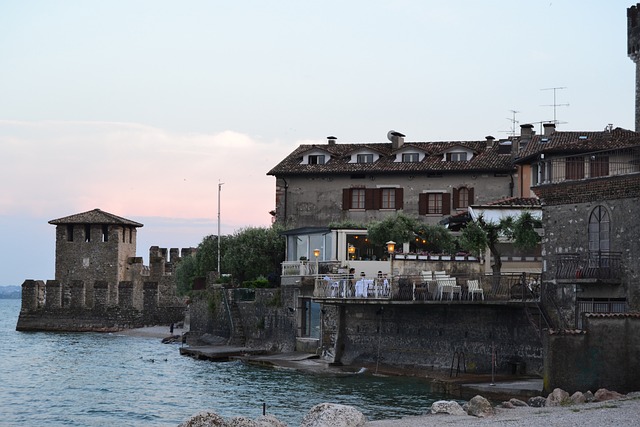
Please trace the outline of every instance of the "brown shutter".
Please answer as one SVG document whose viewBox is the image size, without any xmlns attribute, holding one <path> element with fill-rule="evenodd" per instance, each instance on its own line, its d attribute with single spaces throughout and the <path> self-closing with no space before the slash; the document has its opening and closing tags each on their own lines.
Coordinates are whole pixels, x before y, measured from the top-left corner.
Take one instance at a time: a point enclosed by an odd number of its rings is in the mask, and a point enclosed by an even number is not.
<svg viewBox="0 0 640 427">
<path fill-rule="evenodd" d="M 459 189 L 457 188 L 453 188 L 453 209 L 455 209 L 459 208 Z M 444 203 L 444 198 L 443 200 L 443 205 Z"/>
<path fill-rule="evenodd" d="M 474 203 L 474 188 L 472 187 L 470 188 L 468 188 L 468 206 L 472 206 Z"/>
<path fill-rule="evenodd" d="M 342 202 L 342 210 L 346 210 L 350 209 L 351 203 L 351 189 L 343 189 Z"/>
<path fill-rule="evenodd" d="M 447 193 L 443 193 L 442 196 L 442 214 L 445 215 L 449 215 L 451 211 L 451 194 Z"/>
<path fill-rule="evenodd" d="M 365 210 L 371 210 L 376 209 L 375 204 L 376 206 L 376 189 L 368 188 L 366 189 L 365 190 Z"/>
<path fill-rule="evenodd" d="M 420 193 L 419 196 L 419 215 L 426 215 L 427 213 L 427 194 L 425 193 Z"/>
<path fill-rule="evenodd" d="M 403 188 L 396 188 L 395 193 L 395 210 L 399 210 L 403 209 Z"/>
</svg>

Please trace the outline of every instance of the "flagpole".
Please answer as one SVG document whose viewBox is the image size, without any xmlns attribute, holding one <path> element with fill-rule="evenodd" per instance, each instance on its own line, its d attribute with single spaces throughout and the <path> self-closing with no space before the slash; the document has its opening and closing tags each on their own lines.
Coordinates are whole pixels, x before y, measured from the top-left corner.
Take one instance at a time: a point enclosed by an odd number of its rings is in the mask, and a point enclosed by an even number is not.
<svg viewBox="0 0 640 427">
<path fill-rule="evenodd" d="M 218 277 L 221 277 L 220 262 L 221 257 L 220 248 L 221 247 L 220 242 L 220 217 L 221 219 L 220 212 L 220 198 L 221 188 L 224 183 L 223 183 L 219 181 L 218 188 L 218 203 L 217 222 L 218 220 L 217 227 L 217 267 Z"/>
</svg>

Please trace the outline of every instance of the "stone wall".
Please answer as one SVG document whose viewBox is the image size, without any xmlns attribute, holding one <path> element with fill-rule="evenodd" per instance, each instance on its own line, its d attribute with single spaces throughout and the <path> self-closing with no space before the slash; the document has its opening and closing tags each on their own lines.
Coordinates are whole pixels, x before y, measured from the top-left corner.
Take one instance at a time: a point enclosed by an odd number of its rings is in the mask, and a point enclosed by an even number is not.
<svg viewBox="0 0 640 427">
<path fill-rule="evenodd" d="M 589 314 L 585 316 L 584 331 L 574 331 L 556 332 L 543 337 L 545 355 L 544 368 L 544 387 L 547 392 L 557 387 L 571 392 L 576 391 L 596 390 L 600 388 L 605 388 L 625 393 L 640 389 L 640 313 L 628 313 L 626 314 Z"/>
</svg>

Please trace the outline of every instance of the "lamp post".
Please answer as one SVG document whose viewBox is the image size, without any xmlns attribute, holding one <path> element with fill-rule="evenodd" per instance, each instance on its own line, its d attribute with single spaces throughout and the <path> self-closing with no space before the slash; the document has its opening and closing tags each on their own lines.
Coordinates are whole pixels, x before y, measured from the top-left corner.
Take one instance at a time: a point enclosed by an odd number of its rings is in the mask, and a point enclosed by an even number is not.
<svg viewBox="0 0 640 427">
<path fill-rule="evenodd" d="M 350 260 L 354 256 L 356 249 L 354 245 L 350 244 L 349 244 L 348 248 L 348 252 L 349 256 L 348 257 Z"/>
<path fill-rule="evenodd" d="M 390 261 L 390 271 L 391 279 L 393 282 L 393 261 L 395 249 L 396 242 L 392 241 L 388 241 L 386 244 L 387 248 L 387 252 L 389 253 Z"/>
<path fill-rule="evenodd" d="M 314 249 L 313 253 L 315 258 L 315 269 L 316 277 L 317 277 L 319 273 L 318 266 L 318 258 L 320 254 L 320 250 L 318 249 Z"/>
<path fill-rule="evenodd" d="M 220 250 L 220 215 L 220 200 L 221 186 L 225 183 L 223 183 L 219 181 L 218 188 L 218 207 L 217 218 L 218 222 L 217 227 L 218 225 L 217 232 L 217 269 L 219 278 L 223 277 L 222 276 L 220 268 L 220 261 L 221 257 Z"/>
</svg>

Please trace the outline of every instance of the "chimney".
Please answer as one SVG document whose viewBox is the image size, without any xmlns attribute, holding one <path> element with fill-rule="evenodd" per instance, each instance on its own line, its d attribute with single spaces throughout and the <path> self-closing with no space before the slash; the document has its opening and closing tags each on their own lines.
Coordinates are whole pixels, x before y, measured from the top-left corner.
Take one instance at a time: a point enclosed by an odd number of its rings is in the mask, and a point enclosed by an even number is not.
<svg viewBox="0 0 640 427">
<path fill-rule="evenodd" d="M 524 124 L 520 126 L 521 128 L 521 137 L 524 138 L 528 138 L 532 137 L 535 133 L 534 129 L 533 131 L 534 126 L 531 124 Z"/>
<path fill-rule="evenodd" d="M 487 148 L 492 148 L 494 145 L 495 138 L 493 136 L 489 135 L 484 138 L 486 138 L 486 142 Z"/>
<path fill-rule="evenodd" d="M 543 132 L 544 136 L 548 136 L 555 132 L 555 123 L 544 123 L 543 126 L 544 131 Z"/>
<path fill-rule="evenodd" d="M 327 139 L 328 145 L 335 145 L 336 141 L 337 138 L 334 136 L 328 136 Z"/>
<path fill-rule="evenodd" d="M 395 150 L 401 147 L 404 143 L 404 139 L 405 135 L 401 133 L 397 132 L 393 130 L 390 130 L 387 135 L 387 137 L 392 143 L 392 149 Z"/>
</svg>

